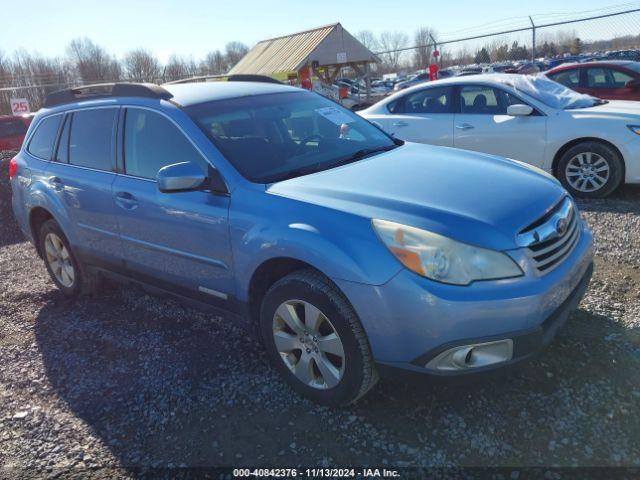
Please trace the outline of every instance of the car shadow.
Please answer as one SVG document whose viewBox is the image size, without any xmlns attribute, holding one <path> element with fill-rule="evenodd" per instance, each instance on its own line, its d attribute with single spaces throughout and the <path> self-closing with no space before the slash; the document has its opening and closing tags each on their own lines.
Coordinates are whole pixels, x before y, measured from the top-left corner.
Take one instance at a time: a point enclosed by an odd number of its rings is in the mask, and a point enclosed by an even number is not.
<svg viewBox="0 0 640 480">
<path fill-rule="evenodd" d="M 580 210 L 590 212 L 633 213 L 640 213 L 640 185 L 626 185 L 620 188 L 609 197 L 605 199 L 576 199 Z"/>
<path fill-rule="evenodd" d="M 592 361 L 595 350 L 602 350 L 603 360 L 588 371 L 590 383 L 616 375 L 616 367 L 607 362 L 607 345 L 594 348 L 593 343 L 611 335 L 625 335 L 624 328 L 610 318 L 578 310 L 542 358 L 534 360 L 508 376 L 452 385 L 433 384 L 419 375 L 384 380 L 359 403 L 346 409 L 331 410 L 314 405 L 292 393 L 268 366 L 260 344 L 225 317 L 216 317 L 186 308 L 167 300 L 153 298 L 134 290 L 117 288 L 97 298 L 69 300 L 53 289 L 44 294 L 44 304 L 35 321 L 35 335 L 50 386 L 76 417 L 86 424 L 126 469 L 171 465 L 208 466 L 238 464 L 239 460 L 252 464 L 271 464 L 291 442 L 292 435 L 317 428 L 317 441 L 326 455 L 337 461 L 353 462 L 353 454 L 336 440 L 330 424 L 351 421 L 351 416 L 411 445 L 423 430 L 425 414 L 443 444 L 454 441 L 452 448 L 466 448 L 447 436 L 444 420 L 452 414 L 467 419 L 469 429 L 485 427 L 473 424 L 473 419 L 509 415 L 510 399 L 549 394 L 566 378 L 579 385 L 582 380 L 570 378 L 584 376 L 583 363 Z M 478 400 L 483 406 L 482 416 L 478 416 Z M 288 427 L 296 417 L 300 427 Z M 410 416 L 420 410 L 421 418 Z M 367 441 L 367 434 L 362 432 L 362 441 Z"/>
</svg>

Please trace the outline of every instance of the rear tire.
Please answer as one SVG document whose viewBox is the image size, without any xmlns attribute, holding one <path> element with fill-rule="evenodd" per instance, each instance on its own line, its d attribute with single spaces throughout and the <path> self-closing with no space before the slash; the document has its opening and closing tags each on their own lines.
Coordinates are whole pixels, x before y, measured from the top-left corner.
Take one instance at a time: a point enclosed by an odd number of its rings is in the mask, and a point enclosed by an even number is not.
<svg viewBox="0 0 640 480">
<path fill-rule="evenodd" d="M 344 405 L 355 402 L 374 386 L 378 379 L 366 334 L 355 312 L 345 297 L 328 279 L 316 271 L 310 269 L 295 272 L 281 279 L 270 288 L 263 299 L 260 314 L 260 329 L 267 353 L 273 365 L 295 391 L 319 404 L 334 406 Z"/>
<path fill-rule="evenodd" d="M 74 297 L 81 294 L 94 293 L 97 289 L 97 276 L 88 272 L 86 268 L 76 258 L 65 235 L 57 223 L 53 220 L 48 220 L 41 225 L 39 232 L 39 248 L 49 275 L 59 290 L 68 297 Z"/>
<path fill-rule="evenodd" d="M 624 166 L 622 158 L 616 150 L 609 146 L 600 142 L 588 141 L 576 145 L 567 150 L 561 157 L 557 167 L 557 176 L 565 188 L 575 197 L 594 198 L 603 198 L 608 196 L 618 188 L 623 181 Z"/>
</svg>

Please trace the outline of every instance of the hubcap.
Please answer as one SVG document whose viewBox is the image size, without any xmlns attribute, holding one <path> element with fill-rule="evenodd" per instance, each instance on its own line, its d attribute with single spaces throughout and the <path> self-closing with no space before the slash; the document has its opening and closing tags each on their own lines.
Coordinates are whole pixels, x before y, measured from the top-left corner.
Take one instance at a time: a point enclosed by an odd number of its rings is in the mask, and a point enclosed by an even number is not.
<svg viewBox="0 0 640 480">
<path fill-rule="evenodd" d="M 299 300 L 290 300 L 281 304 L 275 312 L 273 320 L 273 334 L 275 345 L 284 363 L 299 380 L 309 386 L 319 389 L 327 389 L 336 386 L 343 377 L 345 365 L 345 356 L 342 342 L 336 330 L 327 317 L 317 308 L 308 302 Z"/>
<path fill-rule="evenodd" d="M 604 186 L 609 178 L 610 170 L 607 160 L 598 154 L 593 152 L 584 152 L 573 157 L 568 163 L 565 172 L 567 180 L 572 187 L 581 192 L 592 192 L 598 190 Z"/>
<path fill-rule="evenodd" d="M 45 251 L 46 259 L 57 281 L 64 286 L 68 288 L 73 285 L 75 277 L 75 271 L 68 251 L 61 239 L 55 233 L 48 233 L 45 239 Z"/>
</svg>

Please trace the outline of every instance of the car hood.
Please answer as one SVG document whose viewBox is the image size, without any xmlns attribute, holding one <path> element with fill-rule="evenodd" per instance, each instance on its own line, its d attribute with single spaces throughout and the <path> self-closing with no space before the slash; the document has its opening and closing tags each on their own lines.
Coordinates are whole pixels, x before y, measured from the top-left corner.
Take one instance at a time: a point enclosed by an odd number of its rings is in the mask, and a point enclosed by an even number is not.
<svg viewBox="0 0 640 480">
<path fill-rule="evenodd" d="M 574 109 L 565 110 L 574 116 L 592 116 L 599 117 L 622 118 L 626 119 L 632 117 L 640 120 L 640 107 L 639 102 L 633 101 L 612 100 L 605 104 L 595 106 L 586 108 Z"/>
<path fill-rule="evenodd" d="M 389 220 L 429 230 L 473 245 L 500 250 L 516 248 L 515 238 L 518 232 L 540 217 L 567 194 L 557 181 L 515 161 L 478 153 L 428 145 L 408 143 L 391 151 L 337 168 L 276 183 L 267 187 L 267 193 L 283 196 L 364 217 Z"/>
</svg>

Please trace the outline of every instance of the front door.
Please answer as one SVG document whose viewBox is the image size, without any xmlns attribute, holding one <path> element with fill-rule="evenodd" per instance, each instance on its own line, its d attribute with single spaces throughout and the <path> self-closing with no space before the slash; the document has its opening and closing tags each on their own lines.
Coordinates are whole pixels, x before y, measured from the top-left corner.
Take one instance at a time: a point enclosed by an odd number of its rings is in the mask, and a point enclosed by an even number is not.
<svg viewBox="0 0 640 480">
<path fill-rule="evenodd" d="M 507 116 L 507 107 L 512 104 L 520 104 L 525 103 L 504 90 L 492 87 L 479 85 L 466 85 L 459 88 L 460 112 L 454 116 L 454 147 L 502 156 L 526 162 L 542 168 L 545 156 L 546 134 L 546 116 L 535 112 L 528 116 Z"/>
<path fill-rule="evenodd" d="M 231 250 L 228 227 L 229 197 L 205 191 L 162 193 L 157 188 L 156 178 L 158 170 L 167 165 L 188 161 L 199 164 L 206 174 L 208 167 L 207 161 L 179 128 L 168 117 L 151 110 L 131 107 L 126 110 L 124 123 L 123 174 L 117 176 L 113 188 L 113 202 L 118 213 L 118 220 L 127 268 L 140 279 L 190 296 L 203 297 L 213 300 L 225 300 L 233 290 Z"/>
</svg>

